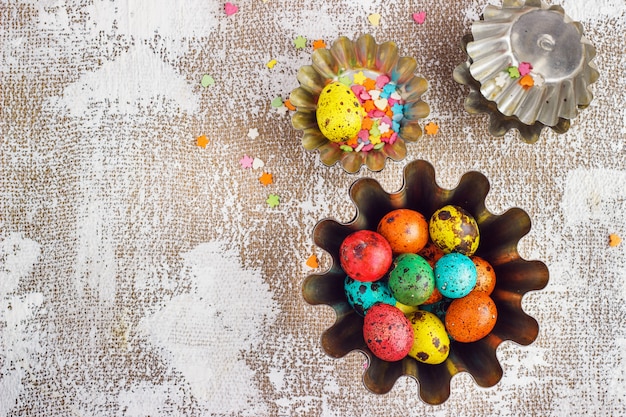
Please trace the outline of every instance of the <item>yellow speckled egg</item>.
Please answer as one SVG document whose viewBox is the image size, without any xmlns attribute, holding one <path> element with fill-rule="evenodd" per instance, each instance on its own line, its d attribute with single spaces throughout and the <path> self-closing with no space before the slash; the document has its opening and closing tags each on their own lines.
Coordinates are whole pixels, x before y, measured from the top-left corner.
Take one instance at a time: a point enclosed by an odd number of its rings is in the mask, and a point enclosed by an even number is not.
<svg viewBox="0 0 626 417">
<path fill-rule="evenodd" d="M 457 252 L 469 256 L 473 255 L 478 248 L 480 239 L 479 229 L 476 221 L 473 216 L 461 207 L 453 205 L 447 205 L 436 211 L 431 217 L 429 224 L 429 231 L 432 242 L 437 246 L 445 253 Z"/>
<path fill-rule="evenodd" d="M 318 125 L 322 134 L 328 139 L 333 142 L 339 142 L 346 141 L 356 136 L 359 132 L 361 128 L 363 115 L 364 110 L 359 100 L 350 88 L 343 84 L 336 82 L 327 85 L 320 94 L 317 105 L 316 117 Z"/>
<path fill-rule="evenodd" d="M 407 316 L 414 331 L 414 343 L 408 355 L 423 363 L 432 364 L 440 364 L 446 360 L 450 351 L 450 341 L 444 325 L 441 321 L 435 314 L 425 311 L 416 311 Z"/>
</svg>

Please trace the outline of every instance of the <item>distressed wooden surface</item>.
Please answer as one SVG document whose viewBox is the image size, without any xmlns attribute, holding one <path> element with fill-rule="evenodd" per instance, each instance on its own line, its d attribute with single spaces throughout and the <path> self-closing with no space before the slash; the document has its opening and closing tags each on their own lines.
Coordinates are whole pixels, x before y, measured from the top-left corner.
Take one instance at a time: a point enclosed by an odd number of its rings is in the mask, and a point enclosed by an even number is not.
<svg viewBox="0 0 626 417">
<path fill-rule="evenodd" d="M 626 17 L 623 2 L 606 0 L 587 10 L 584 1 L 558 1 L 575 13 L 598 52 L 599 81 L 593 85 L 595 99 L 562 136 L 546 131 L 535 145 L 525 144 L 514 131 L 496 139 L 487 132 L 487 117 L 467 114 L 462 105 L 468 90 L 452 81 L 452 69 L 464 59 L 459 43 L 487 2 L 434 0 L 420 2 L 240 0 L 238 13 L 227 17 L 218 1 L 1 1 L 0 8 L 0 416 L 138 416 L 181 415 L 214 416 L 491 415 L 626 415 L 626 340 L 626 245 L 608 246 L 609 234 L 626 237 L 626 115 L 624 35 Z M 368 393 L 361 382 L 364 356 L 356 352 L 338 360 L 325 356 L 320 347 L 320 333 L 335 321 L 332 309 L 307 305 L 301 297 L 301 282 L 312 271 L 304 262 L 313 252 L 320 257 L 322 272 L 331 259 L 314 246 L 310 235 L 316 222 L 328 216 L 345 223 L 356 215 L 347 190 L 357 177 L 374 177 L 390 192 L 401 188 L 403 166 L 417 158 L 433 163 L 439 184 L 452 189 L 465 171 L 480 170 L 492 182 L 486 205 L 494 214 L 519 206 L 532 217 L 532 231 L 519 243 L 522 257 L 545 261 L 551 273 L 547 289 L 525 296 L 523 308 L 541 324 L 539 338 L 528 348 L 505 342 L 497 351 L 505 376 L 493 389 L 478 388 L 467 373 L 453 378 L 450 400 L 434 408 L 419 401 L 415 380 L 401 379 L 387 396 Z M 339 167 L 323 167 L 316 153 L 304 151 L 289 118 L 269 106 L 275 96 L 286 98 L 297 85 L 297 68 L 309 64 L 313 39 L 355 38 L 369 32 L 379 41 L 395 40 L 402 55 L 413 56 L 430 87 L 424 98 L 441 132 L 408 145 L 408 157 L 402 162 L 388 161 L 383 172 L 347 174 Z M 245 154 L 265 162 L 263 169 L 242 169 L 238 162 Z M 262 172 L 273 173 L 274 183 L 264 187 L 258 179 Z M 427 11 L 425 24 L 414 24 L 410 13 Z M 292 40 L 302 34 L 310 42 L 298 51 Z M 280 205 L 271 209 L 266 202 L 269 194 L 280 195 Z M 209 73 L 216 83 L 204 89 L 199 81 Z M 371 13 L 382 14 L 378 28 L 367 22 Z M 201 134 L 211 141 L 204 150 L 195 144 Z M 247 135 L 255 127 L 260 135 L 254 140 Z"/>
</svg>

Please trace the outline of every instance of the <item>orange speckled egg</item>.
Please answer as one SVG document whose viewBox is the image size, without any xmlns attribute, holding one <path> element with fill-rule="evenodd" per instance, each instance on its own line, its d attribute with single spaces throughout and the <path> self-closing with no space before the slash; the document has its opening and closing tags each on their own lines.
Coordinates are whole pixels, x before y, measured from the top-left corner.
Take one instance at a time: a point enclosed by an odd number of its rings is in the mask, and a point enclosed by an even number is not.
<svg viewBox="0 0 626 417">
<path fill-rule="evenodd" d="M 429 239 L 425 247 L 417 253 L 421 256 L 434 268 L 436 262 L 445 254 L 442 250 Z"/>
<path fill-rule="evenodd" d="M 396 209 L 386 214 L 380 221 L 377 228 L 377 232 L 385 237 L 390 244 L 394 254 L 411 253 L 416 253 L 423 249 L 427 243 L 429 238 L 428 222 L 422 214 L 416 211 L 409 209 Z"/>
<path fill-rule="evenodd" d="M 493 329 L 497 320 L 497 310 L 494 301 L 485 292 L 471 292 L 463 298 L 455 299 L 448 308 L 445 319 L 445 327 L 451 337 L 456 341 L 466 343 L 478 341 L 490 333 Z"/>
<path fill-rule="evenodd" d="M 475 265 L 477 272 L 477 281 L 475 286 L 472 291 L 477 291 L 484 292 L 489 295 L 493 292 L 496 284 L 496 277 L 495 272 L 493 268 L 489 262 L 482 258 L 478 256 L 472 256 L 471 259 Z"/>
<path fill-rule="evenodd" d="M 425 305 L 433 304 L 443 299 L 443 296 L 439 290 L 435 287 L 429 298 L 425 301 L 422 303 Z"/>
</svg>

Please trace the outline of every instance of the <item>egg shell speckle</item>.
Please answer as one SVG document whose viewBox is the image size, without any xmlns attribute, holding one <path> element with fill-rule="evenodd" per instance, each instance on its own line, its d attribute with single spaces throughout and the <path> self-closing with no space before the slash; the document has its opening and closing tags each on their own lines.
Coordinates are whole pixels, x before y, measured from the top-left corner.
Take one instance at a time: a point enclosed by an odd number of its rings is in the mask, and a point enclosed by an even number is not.
<svg viewBox="0 0 626 417">
<path fill-rule="evenodd" d="M 459 253 L 451 253 L 445 255 L 437 261 L 434 268 L 435 282 L 437 288 L 441 293 L 445 297 L 454 299 L 463 297 L 470 293 L 474 288 L 476 284 L 477 276 L 476 267 L 469 257 Z"/>
<path fill-rule="evenodd" d="M 392 269 L 389 273 L 389 287 L 396 300 L 408 306 L 416 306 L 425 302 L 431 295 L 434 289 L 435 283 L 434 273 L 432 268 L 425 259 L 416 254 L 401 254 L 394 259 Z"/>
<path fill-rule="evenodd" d="M 356 280 L 366 282 L 376 281 L 380 279 L 386 274 L 390 267 L 393 259 L 391 247 L 384 237 L 376 232 L 368 230 L 359 230 L 348 235 L 341 244 L 339 253 L 341 266 L 347 275 Z"/>
<path fill-rule="evenodd" d="M 385 280 L 380 280 L 373 282 L 361 282 L 346 276 L 344 283 L 344 289 L 348 302 L 351 306 L 359 315 L 364 316 L 371 307 L 377 303 L 383 303 L 391 305 L 396 305 L 396 301 L 391 292 Z"/>
<path fill-rule="evenodd" d="M 445 326 L 451 337 L 456 341 L 466 343 L 478 341 L 489 334 L 496 325 L 498 315 L 496 305 L 489 295 L 483 292 L 472 292 L 465 297 L 459 299 L 453 300 L 447 310 L 445 318 Z"/>
<path fill-rule="evenodd" d="M 393 254 L 410 253 L 417 253 L 425 247 L 429 239 L 428 222 L 422 214 L 414 210 L 408 209 L 396 209 L 386 214 L 380 221 L 377 228 L 377 232 L 384 236 L 389 242 L 392 248 Z"/>
<path fill-rule="evenodd" d="M 429 223 L 429 231 L 432 241 L 445 253 L 457 252 L 470 256 L 474 254 L 478 248 L 480 240 L 479 228 L 476 221 L 472 215 L 461 207 L 452 205 L 447 205 L 436 211 L 431 217 Z"/>
<path fill-rule="evenodd" d="M 414 332 L 414 338 L 413 345 L 408 355 L 423 363 L 432 364 L 438 364 L 444 362 L 448 357 L 450 350 L 450 341 L 444 325 L 436 315 L 426 311 L 418 311 L 409 315 L 408 317 Z"/>
<path fill-rule="evenodd" d="M 393 362 L 400 360 L 407 356 L 413 345 L 414 339 L 414 334 L 412 325 L 402 311 L 395 307 L 390 305 L 381 303 L 371 307 L 364 319 L 363 330 L 364 339 L 371 352 L 377 357 L 382 360 Z"/>
<path fill-rule="evenodd" d="M 338 82 L 334 82 L 326 85 L 319 97 L 317 105 L 316 116 L 317 122 L 321 132 L 326 138 L 333 142 L 340 142 L 349 140 L 357 135 L 361 129 L 364 110 L 359 100 L 351 89 L 345 85 Z"/>
</svg>

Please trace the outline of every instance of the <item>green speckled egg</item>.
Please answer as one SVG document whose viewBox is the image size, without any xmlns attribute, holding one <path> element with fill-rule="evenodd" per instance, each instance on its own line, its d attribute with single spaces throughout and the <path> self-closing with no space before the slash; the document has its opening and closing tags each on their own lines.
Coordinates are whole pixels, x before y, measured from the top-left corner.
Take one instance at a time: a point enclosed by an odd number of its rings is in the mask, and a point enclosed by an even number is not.
<svg viewBox="0 0 626 417">
<path fill-rule="evenodd" d="M 318 99 L 316 115 L 318 125 L 322 134 L 328 139 L 333 142 L 339 142 L 346 141 L 356 136 L 361 129 L 363 114 L 363 108 L 359 100 L 350 88 L 343 84 L 335 82 L 327 85 L 323 90 Z"/>
<path fill-rule="evenodd" d="M 434 290 L 435 281 L 433 269 L 424 258 L 416 254 L 401 254 L 394 259 L 392 268 L 389 274 L 389 287 L 396 300 L 405 305 L 410 306 L 418 306 L 428 299 Z"/>
</svg>

